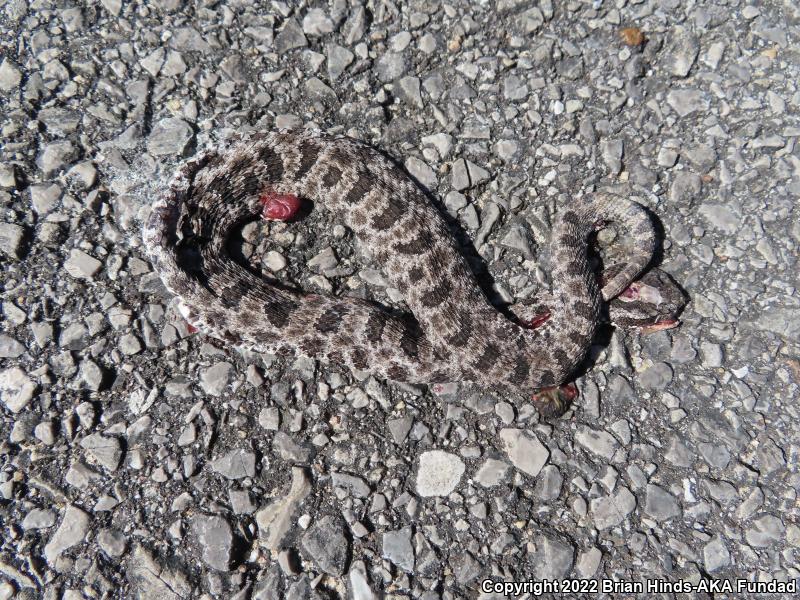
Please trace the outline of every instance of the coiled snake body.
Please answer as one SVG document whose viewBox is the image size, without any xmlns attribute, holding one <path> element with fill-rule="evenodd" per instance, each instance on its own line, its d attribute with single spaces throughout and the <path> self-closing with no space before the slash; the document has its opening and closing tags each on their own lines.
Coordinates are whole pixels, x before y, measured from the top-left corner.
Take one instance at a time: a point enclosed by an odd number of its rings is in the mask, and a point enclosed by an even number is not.
<svg viewBox="0 0 800 600">
<path fill-rule="evenodd" d="M 595 194 L 575 200 L 558 214 L 553 227 L 553 293 L 546 301 L 549 317 L 534 329 L 515 323 L 489 304 L 437 209 L 401 168 L 366 144 L 347 138 L 333 138 L 314 133 L 272 132 L 255 134 L 220 150 L 207 152 L 184 164 L 164 195 L 154 203 L 144 230 L 145 249 L 168 290 L 180 297 L 183 315 L 201 330 L 236 345 L 244 345 L 272 353 L 292 351 L 399 381 L 422 383 L 461 381 L 512 393 L 527 392 L 564 383 L 585 355 L 597 327 L 602 302 L 621 294 L 648 264 L 653 253 L 654 235 L 650 219 L 640 205 L 618 196 Z M 309 199 L 337 213 L 380 265 L 389 283 L 402 293 L 412 314 L 397 314 L 369 301 L 348 297 L 334 297 L 290 289 L 258 276 L 231 259 L 225 247 L 231 230 L 256 217 L 287 219 L 297 210 L 298 199 Z M 599 290 L 587 261 L 587 239 L 599 220 L 617 222 L 634 238 L 636 250 L 604 274 L 605 282 Z M 538 405 L 545 412 L 557 412 L 557 407 Z"/>
</svg>

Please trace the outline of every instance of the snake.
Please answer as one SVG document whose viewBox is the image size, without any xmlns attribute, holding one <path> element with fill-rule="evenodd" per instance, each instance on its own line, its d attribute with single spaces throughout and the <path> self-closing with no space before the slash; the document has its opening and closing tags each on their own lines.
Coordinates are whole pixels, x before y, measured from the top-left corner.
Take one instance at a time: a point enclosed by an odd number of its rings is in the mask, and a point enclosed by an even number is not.
<svg viewBox="0 0 800 600">
<path fill-rule="evenodd" d="M 186 160 L 153 204 L 143 227 L 144 250 L 168 291 L 178 298 L 178 311 L 193 327 L 230 345 L 281 355 L 301 355 L 387 380 L 417 384 L 467 383 L 508 396 L 529 396 L 543 416 L 562 414 L 576 391 L 570 379 L 590 348 L 604 313 L 617 313 L 616 322 L 653 329 L 673 328 L 680 305 L 680 291 L 670 277 L 656 269 L 646 270 L 654 255 L 656 237 L 650 214 L 641 204 L 613 192 L 591 192 L 574 198 L 554 216 L 550 244 L 552 290 L 542 297 L 504 311 L 489 302 L 436 203 L 395 159 L 365 142 L 315 131 L 275 130 L 241 135 Z M 263 275 L 234 258 L 228 244 L 233 233 L 253 220 L 300 220 L 306 206 L 327 210 L 339 218 L 405 301 L 403 310 L 363 298 L 309 292 Z M 634 241 L 622 260 L 604 268 L 598 277 L 589 261 L 590 238 L 598 229 L 612 223 Z"/>
</svg>

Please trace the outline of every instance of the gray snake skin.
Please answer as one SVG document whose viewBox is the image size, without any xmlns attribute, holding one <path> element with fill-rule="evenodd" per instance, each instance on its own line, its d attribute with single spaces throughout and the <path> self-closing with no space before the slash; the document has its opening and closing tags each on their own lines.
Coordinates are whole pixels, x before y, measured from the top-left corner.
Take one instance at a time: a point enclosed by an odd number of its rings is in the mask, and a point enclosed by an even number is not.
<svg viewBox="0 0 800 600">
<path fill-rule="evenodd" d="M 183 165 L 164 195 L 154 203 L 143 233 L 146 251 L 168 290 L 180 298 L 180 309 L 190 323 L 223 341 L 272 353 L 299 353 L 393 380 L 418 383 L 467 382 L 513 395 L 560 384 L 568 379 L 589 348 L 599 320 L 601 301 L 617 297 L 644 269 L 652 258 L 655 236 L 649 216 L 639 204 L 615 195 L 591 194 L 575 200 L 558 214 L 553 227 L 553 292 L 546 302 L 550 317 L 534 330 L 515 323 L 488 303 L 438 210 L 402 169 L 370 146 L 351 139 L 330 137 L 317 133 L 280 132 L 257 133 L 219 150 L 208 151 Z M 291 289 L 258 276 L 232 260 L 225 247 L 233 229 L 262 214 L 264 194 L 289 195 L 311 200 L 338 214 L 380 265 L 390 285 L 401 291 L 412 314 L 399 315 L 371 302 L 349 297 L 332 297 Z M 626 260 L 605 271 L 601 290 L 587 262 L 587 240 L 599 220 L 617 222 L 636 241 L 635 250 Z"/>
</svg>

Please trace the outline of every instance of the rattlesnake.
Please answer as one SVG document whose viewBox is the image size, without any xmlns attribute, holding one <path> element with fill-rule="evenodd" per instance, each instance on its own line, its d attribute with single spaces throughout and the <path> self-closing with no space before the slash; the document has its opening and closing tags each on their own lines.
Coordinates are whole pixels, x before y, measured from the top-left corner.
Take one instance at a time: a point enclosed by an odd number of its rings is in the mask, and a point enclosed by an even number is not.
<svg viewBox="0 0 800 600">
<path fill-rule="evenodd" d="M 363 142 L 315 133 L 283 131 L 251 134 L 217 150 L 208 150 L 182 165 L 165 194 L 155 201 L 143 231 L 145 250 L 168 290 L 179 297 L 183 316 L 200 330 L 230 343 L 273 353 L 299 353 L 392 380 L 417 383 L 466 382 L 514 395 L 559 385 L 568 379 L 588 350 L 601 314 L 601 302 L 625 293 L 629 300 L 636 300 L 636 288 L 627 288 L 651 261 L 655 239 L 650 217 L 639 204 L 614 194 L 587 194 L 557 213 L 552 232 L 552 291 L 531 328 L 505 315 L 489 304 L 441 215 L 417 184 L 391 160 Z M 307 293 L 258 276 L 232 259 L 226 247 L 230 233 L 249 219 L 291 219 L 305 198 L 337 214 L 378 262 L 390 285 L 400 291 L 411 314 L 394 311 L 363 299 Z M 635 249 L 623 262 L 605 270 L 601 290 L 587 262 L 588 237 L 600 219 L 620 224 L 635 240 Z M 660 326 L 671 326 L 676 308 L 671 290 L 656 301 L 660 309 L 646 318 Z M 537 406 L 545 414 L 562 410 L 558 397 L 539 395 Z"/>
</svg>

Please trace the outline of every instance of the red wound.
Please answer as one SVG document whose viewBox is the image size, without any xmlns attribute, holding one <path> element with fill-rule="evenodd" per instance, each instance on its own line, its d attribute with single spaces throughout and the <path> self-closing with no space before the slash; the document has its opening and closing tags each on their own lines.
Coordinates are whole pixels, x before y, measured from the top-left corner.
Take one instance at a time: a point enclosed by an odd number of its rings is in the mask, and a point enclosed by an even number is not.
<svg viewBox="0 0 800 600">
<path fill-rule="evenodd" d="M 198 332 L 200 330 L 199 329 L 187 321 L 186 324 L 187 330 L 189 334 L 193 334 Z"/>
<path fill-rule="evenodd" d="M 544 323 L 550 318 L 551 314 L 550 312 L 546 312 L 538 314 L 524 323 L 525 328 L 534 329 L 540 326 Z"/>
<path fill-rule="evenodd" d="M 267 192 L 260 196 L 259 201 L 263 204 L 262 213 L 262 218 L 266 220 L 271 220 L 286 221 L 294 217 L 299 210 L 301 205 L 301 201 L 296 195 L 282 194 Z"/>
</svg>

